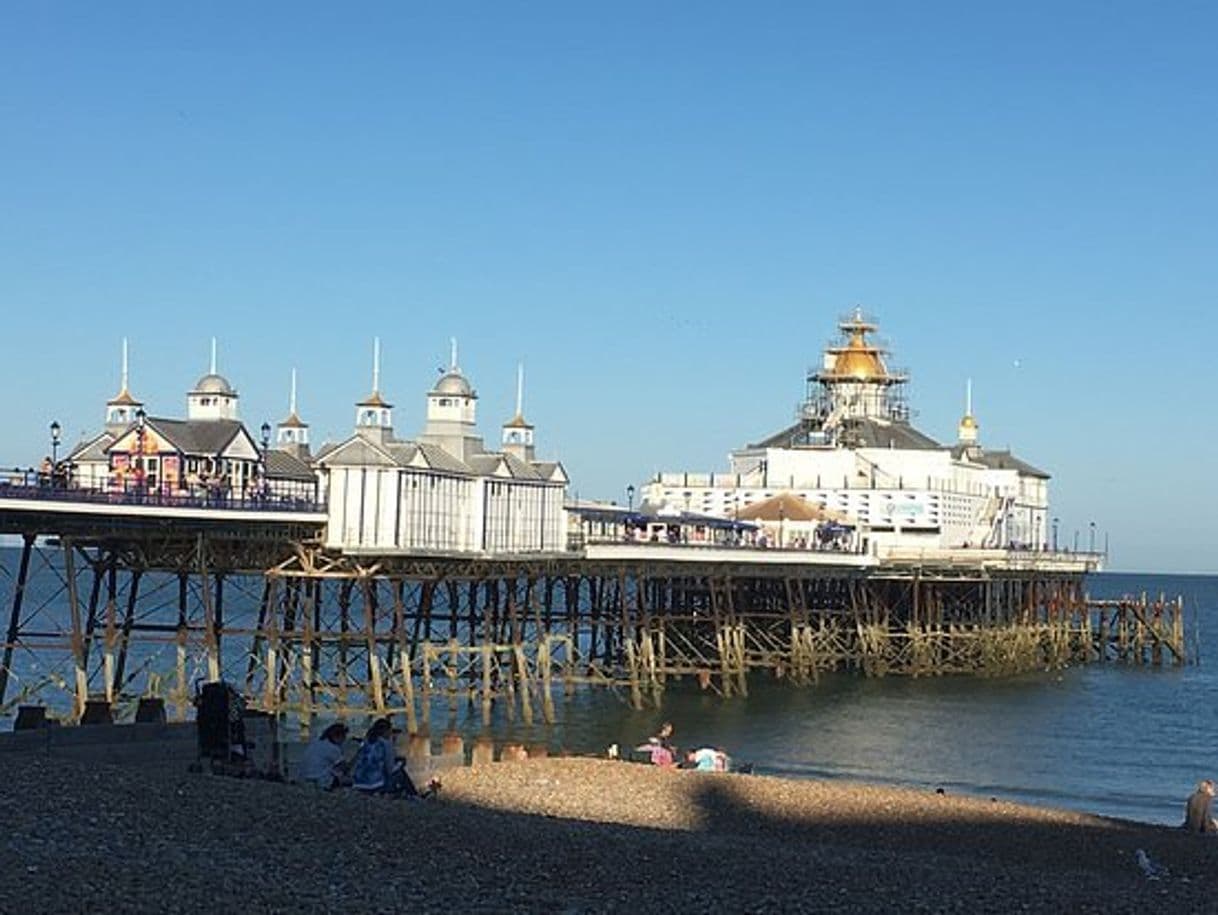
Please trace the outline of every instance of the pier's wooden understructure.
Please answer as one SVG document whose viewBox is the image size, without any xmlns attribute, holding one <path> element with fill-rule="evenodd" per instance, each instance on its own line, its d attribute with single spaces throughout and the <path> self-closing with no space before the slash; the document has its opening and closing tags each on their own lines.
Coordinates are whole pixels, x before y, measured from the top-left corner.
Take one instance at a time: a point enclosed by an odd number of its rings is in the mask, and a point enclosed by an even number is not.
<svg viewBox="0 0 1218 915">
<path fill-rule="evenodd" d="M 21 537 L 0 568 L 9 617 L 0 665 L 0 708 L 33 701 L 57 702 L 78 717 L 90 699 L 117 703 L 146 694 L 164 698 L 172 715 L 187 716 L 195 680 L 224 678 L 241 687 L 254 707 L 299 715 L 385 713 L 402 715 L 411 731 L 429 728 L 433 717 L 467 703 L 488 723 L 494 713 L 552 722 L 564 695 L 587 686 L 613 688 L 634 705 L 662 704 L 665 690 L 683 679 L 726 697 L 744 694 L 760 676 L 810 685 L 828 671 L 851 670 L 870 676 L 1000 675 L 1093 662 L 1180 664 L 1187 660 L 1181 601 L 1141 595 L 1118 601 L 1092 601 L 1084 594 L 1084 568 L 1059 561 L 981 562 L 955 556 L 864 563 L 856 557 L 767 556 L 763 564 L 746 550 L 714 555 L 694 549 L 649 557 L 645 549 L 537 557 L 348 556 L 322 550 L 316 528 L 279 520 L 123 524 L 91 518 L 0 513 L 0 532 Z"/>
</svg>

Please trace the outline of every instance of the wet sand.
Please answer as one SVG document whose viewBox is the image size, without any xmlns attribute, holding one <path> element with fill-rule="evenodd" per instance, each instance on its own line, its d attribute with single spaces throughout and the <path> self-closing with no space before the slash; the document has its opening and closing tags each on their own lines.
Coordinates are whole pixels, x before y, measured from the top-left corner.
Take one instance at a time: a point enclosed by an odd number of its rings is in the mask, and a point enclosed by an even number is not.
<svg viewBox="0 0 1218 915">
<path fill-rule="evenodd" d="M 1198 912 L 1218 910 L 1218 841 L 1175 830 L 1060 811 L 878 786 L 661 770 L 636 764 L 583 759 L 534 760 L 449 771 L 439 800 L 418 803 L 188 773 L 175 767 L 96 767 L 53 759 L 9 757 L 0 792 L 0 871 L 8 876 L 0 909 L 25 912 L 423 911 L 616 912 L 671 911 L 824 912 Z M 1170 874 L 1148 880 L 1134 859 L 1139 848 Z"/>
</svg>

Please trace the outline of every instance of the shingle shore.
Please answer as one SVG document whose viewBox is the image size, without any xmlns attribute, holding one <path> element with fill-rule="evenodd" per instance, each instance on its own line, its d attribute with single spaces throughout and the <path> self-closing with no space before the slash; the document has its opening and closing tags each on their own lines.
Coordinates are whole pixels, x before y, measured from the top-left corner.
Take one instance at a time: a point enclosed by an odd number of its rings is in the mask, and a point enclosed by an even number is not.
<svg viewBox="0 0 1218 915">
<path fill-rule="evenodd" d="M 640 765 L 583 759 L 532 760 L 449 772 L 439 801 L 415 803 L 189 773 L 168 768 L 92 767 L 40 757 L 7 761 L 0 789 L 0 873 L 6 876 L 0 907 L 4 912 L 448 912 L 1009 912 L 1218 912 L 1218 842 L 1172 830 L 1059 811 L 876 786 L 660 770 Z M 1148 881 L 1134 860 L 1138 848 L 1172 873 Z"/>
</svg>

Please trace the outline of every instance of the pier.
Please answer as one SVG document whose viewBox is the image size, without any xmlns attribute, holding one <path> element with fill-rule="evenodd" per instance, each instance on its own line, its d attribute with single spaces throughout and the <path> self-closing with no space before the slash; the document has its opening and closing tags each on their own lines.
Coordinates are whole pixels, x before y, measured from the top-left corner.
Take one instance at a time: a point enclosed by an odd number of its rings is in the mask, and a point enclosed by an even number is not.
<svg viewBox="0 0 1218 915">
<path fill-rule="evenodd" d="M 292 380 L 287 418 L 257 435 L 240 421 L 238 390 L 218 372 L 215 340 L 208 370 L 186 393 L 186 419 L 147 414 L 130 390 L 125 343 L 118 393 L 105 404 L 105 430 L 58 459 L 59 423 L 43 468 L 0 478 L 0 532 L 21 545 L 0 573 L 9 614 L 0 662 L 0 711 L 43 700 L 67 711 L 67 720 L 110 717 L 140 698 L 155 700 L 176 720 L 188 718 L 196 682 L 223 679 L 241 688 L 249 706 L 309 723 L 317 715 L 402 714 L 411 732 L 429 731 L 435 715 L 555 721 L 563 696 L 587 687 L 612 690 L 634 707 L 663 706 L 665 692 L 682 680 L 724 700 L 746 695 L 758 677 L 810 686 L 834 670 L 873 676 L 1007 675 L 1083 663 L 1180 664 L 1187 661 L 1183 606 L 1163 596 L 1090 601 L 1084 579 L 1104 562 L 1092 523 L 1087 552 L 1058 550 L 1058 520 L 1049 509 L 1049 474 L 1010 452 L 984 448 L 969 386 L 955 444 L 942 444 L 911 424 L 904 371 L 890 370 L 873 321 L 856 309 L 838 323 L 841 338 L 805 376 L 806 393 L 791 424 L 730 453 L 730 473 L 664 472 L 640 488 L 626 487 L 627 504 L 569 501 L 570 479 L 560 461 L 541 458 L 525 411 L 523 369 L 517 372 L 515 409 L 493 447 L 478 433 L 478 391 L 459 364 L 457 344 L 425 397 L 425 423 L 414 438 L 400 437 L 382 387 L 379 339 L 372 342 L 371 391 L 356 402 L 352 432 L 313 451 Z"/>
<path fill-rule="evenodd" d="M 172 719 L 188 718 L 195 680 L 223 678 L 239 686 L 253 708 L 298 716 L 305 728 L 315 715 L 398 714 L 412 731 L 427 732 L 442 709 L 476 708 L 485 724 L 496 711 L 526 721 L 555 721 L 562 696 L 580 688 L 612 688 L 634 707 L 662 706 L 666 689 L 683 679 L 722 697 L 744 696 L 758 676 L 809 686 L 831 670 L 872 676 L 1006 675 L 1083 663 L 1180 664 L 1187 660 L 1182 604 L 1142 595 L 1116 602 L 1088 600 L 1083 580 L 1103 559 L 1097 554 L 989 549 L 878 549 L 865 553 L 687 544 L 596 542 L 546 554 L 459 554 L 440 551 L 342 552 L 324 546 L 322 506 L 108 504 L 29 490 L 0 496 L 0 532 L 21 538 L 4 570 L 9 614 L 0 669 L 0 708 L 45 702 L 78 722 L 89 706 L 115 709 L 142 697 L 161 699 Z"/>
</svg>

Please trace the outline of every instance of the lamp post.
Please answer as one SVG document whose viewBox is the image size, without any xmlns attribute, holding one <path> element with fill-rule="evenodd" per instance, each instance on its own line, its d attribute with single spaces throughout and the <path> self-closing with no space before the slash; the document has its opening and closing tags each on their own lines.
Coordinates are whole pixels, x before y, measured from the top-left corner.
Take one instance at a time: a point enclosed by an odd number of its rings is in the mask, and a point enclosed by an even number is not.
<svg viewBox="0 0 1218 915">
<path fill-rule="evenodd" d="M 629 484 L 626 488 L 626 493 L 628 500 L 628 511 L 633 511 L 633 499 L 636 491 L 633 484 Z"/>
<path fill-rule="evenodd" d="M 136 411 L 137 435 L 137 454 L 136 473 L 137 493 L 142 497 L 146 482 L 146 476 L 144 464 L 144 457 L 146 426 L 146 413 L 142 408 Z"/>
<path fill-rule="evenodd" d="M 1058 532 L 1059 518 L 1054 516 L 1052 523 L 1052 546 L 1055 553 L 1058 549 Z"/>
<path fill-rule="evenodd" d="M 1095 553 L 1096 539 L 1096 523 L 1093 521 L 1089 521 L 1089 552 L 1093 554 Z"/>
<path fill-rule="evenodd" d="M 267 459 L 269 451 L 271 428 L 269 422 L 264 421 L 260 427 L 261 435 L 262 459 L 261 474 L 255 494 L 259 497 L 264 496 L 264 491 L 267 487 Z"/>
<path fill-rule="evenodd" d="M 52 463 L 57 465 L 57 453 L 61 438 L 62 427 L 58 421 L 53 421 L 50 425 L 50 432 L 52 451 Z"/>
</svg>

